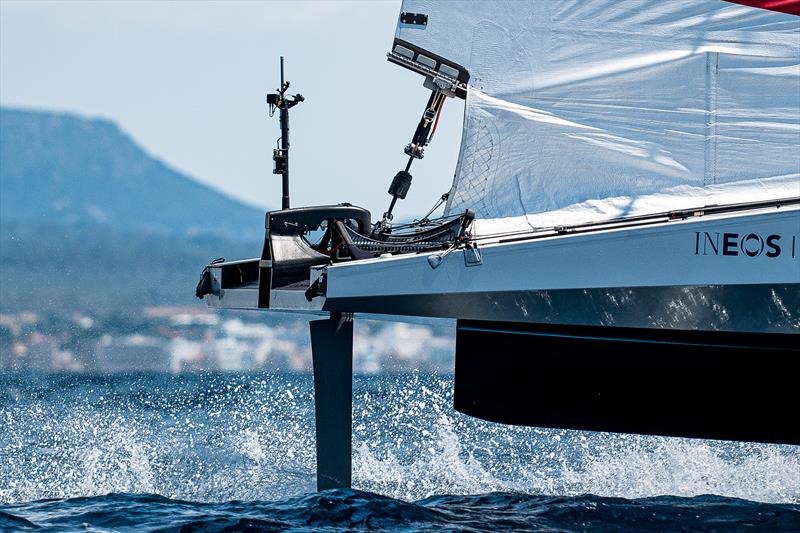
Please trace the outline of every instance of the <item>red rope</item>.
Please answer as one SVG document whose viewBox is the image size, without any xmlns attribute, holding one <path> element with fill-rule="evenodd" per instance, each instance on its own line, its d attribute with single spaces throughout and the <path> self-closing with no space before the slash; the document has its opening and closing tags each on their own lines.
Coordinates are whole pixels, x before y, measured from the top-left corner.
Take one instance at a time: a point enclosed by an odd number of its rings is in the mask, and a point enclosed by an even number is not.
<svg viewBox="0 0 800 533">
<path fill-rule="evenodd" d="M 432 138 L 436 131 L 441 114 L 444 102 L 445 102 L 446 98 L 443 98 L 439 107 L 430 137 Z"/>
<path fill-rule="evenodd" d="M 328 255 L 333 255 L 338 249 L 342 247 L 345 243 L 346 242 L 342 241 L 329 251 L 321 250 L 316 250 L 319 252 Z"/>
</svg>

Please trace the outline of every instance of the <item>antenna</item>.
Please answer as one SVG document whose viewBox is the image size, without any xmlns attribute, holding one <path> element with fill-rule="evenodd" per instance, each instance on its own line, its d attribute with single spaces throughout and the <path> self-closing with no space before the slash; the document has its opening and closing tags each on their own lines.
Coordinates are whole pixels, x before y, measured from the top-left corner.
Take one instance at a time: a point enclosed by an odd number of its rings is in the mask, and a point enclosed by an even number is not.
<svg viewBox="0 0 800 533">
<path fill-rule="evenodd" d="M 290 84 L 284 77 L 284 57 L 280 55 L 280 86 L 276 93 L 267 94 L 267 102 L 269 106 L 269 115 L 273 116 L 275 109 L 279 109 L 279 120 L 281 132 L 281 136 L 278 142 L 278 147 L 273 150 L 274 169 L 272 173 L 282 175 L 282 209 L 290 209 L 289 182 L 289 109 L 303 101 L 304 97 L 300 94 L 285 96 Z"/>
</svg>

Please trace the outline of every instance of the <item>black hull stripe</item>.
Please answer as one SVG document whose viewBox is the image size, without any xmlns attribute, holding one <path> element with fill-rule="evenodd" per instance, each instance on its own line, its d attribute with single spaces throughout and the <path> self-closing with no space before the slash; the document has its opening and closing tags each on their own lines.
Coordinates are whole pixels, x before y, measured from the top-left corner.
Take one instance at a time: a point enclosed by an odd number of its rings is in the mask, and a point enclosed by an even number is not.
<svg viewBox="0 0 800 533">
<path fill-rule="evenodd" d="M 459 326 L 459 330 L 493 333 L 542 337 L 553 337 L 561 339 L 576 339 L 598 341 L 606 341 L 614 343 L 654 344 L 676 346 L 683 346 L 701 348 L 725 348 L 763 350 L 776 350 L 785 352 L 788 348 L 777 346 L 770 346 L 730 344 L 686 342 L 671 340 L 601 336 L 596 336 L 562 333 L 547 333 L 532 331 L 511 331 L 507 329 L 501 329 L 473 326 Z M 800 334 L 794 341 L 800 343 Z M 613 331 L 618 328 L 608 327 L 608 330 Z M 792 351 L 800 352 L 800 346 Z"/>
<path fill-rule="evenodd" d="M 509 323 L 531 323 L 578 326 L 606 326 L 668 330 L 685 330 L 741 332 L 800 333 L 800 284 L 752 284 L 740 285 L 631 287 L 486 292 L 392 295 L 341 298 L 329 297 L 324 304 L 324 310 L 331 311 L 433 317 Z"/>
</svg>

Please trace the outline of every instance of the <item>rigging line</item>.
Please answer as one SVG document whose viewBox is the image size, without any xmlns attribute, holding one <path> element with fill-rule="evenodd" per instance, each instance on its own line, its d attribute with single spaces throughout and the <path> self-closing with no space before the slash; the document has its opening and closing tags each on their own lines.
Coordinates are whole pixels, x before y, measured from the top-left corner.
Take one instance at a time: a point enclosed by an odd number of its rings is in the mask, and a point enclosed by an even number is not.
<svg viewBox="0 0 800 533">
<path fill-rule="evenodd" d="M 430 111 L 435 112 L 439 104 L 440 96 L 443 93 L 437 92 L 431 100 L 431 104 L 429 108 L 427 109 Z"/>
<path fill-rule="evenodd" d="M 344 240 L 341 240 L 336 246 L 332 248 L 328 251 L 324 250 L 316 250 L 319 252 L 328 255 L 333 256 L 333 254 L 337 251 L 345 244 Z"/>
<path fill-rule="evenodd" d="M 410 234 L 406 240 L 394 242 L 390 241 L 377 240 L 365 235 L 359 233 L 351 228 L 347 228 L 348 231 L 351 237 L 356 236 L 359 240 L 360 243 L 368 243 L 382 245 L 388 245 L 401 246 L 417 244 L 424 244 L 428 243 L 433 244 L 443 244 L 439 242 L 434 243 L 430 241 L 432 233 L 429 233 L 415 236 Z M 433 230 L 435 236 L 441 235 L 452 229 L 443 225 Z"/>
<path fill-rule="evenodd" d="M 440 103 L 438 108 L 433 126 L 432 131 L 428 139 L 427 143 L 431 142 L 436 132 L 440 117 L 441 117 L 443 106 L 446 99 L 442 99 Z"/>
<path fill-rule="evenodd" d="M 430 208 L 429 212 L 418 221 L 419 223 L 424 222 L 430 222 L 428 217 L 441 206 L 444 201 L 446 201 L 449 196 L 449 193 L 444 193 L 431 209 Z"/>
<path fill-rule="evenodd" d="M 431 223 L 446 223 L 442 221 L 450 221 L 460 216 L 460 214 L 443 215 L 439 217 L 427 220 L 426 222 Z M 399 230 L 412 228 L 416 228 L 422 220 L 415 220 L 415 221 L 408 223 L 401 224 L 394 226 L 394 229 Z"/>
</svg>

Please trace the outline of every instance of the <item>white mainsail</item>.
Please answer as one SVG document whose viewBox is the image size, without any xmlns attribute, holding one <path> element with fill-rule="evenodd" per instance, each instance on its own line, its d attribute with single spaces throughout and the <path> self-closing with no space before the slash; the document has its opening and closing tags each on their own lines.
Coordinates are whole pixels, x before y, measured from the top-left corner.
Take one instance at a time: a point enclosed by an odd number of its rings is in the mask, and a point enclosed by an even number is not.
<svg viewBox="0 0 800 533">
<path fill-rule="evenodd" d="M 538 1 L 457 1 L 403 0 L 402 12 L 427 14 L 426 25 L 398 23 L 396 38 L 465 67 L 470 72 L 461 150 L 447 207 L 449 213 L 471 208 L 478 215 L 478 234 L 587 222 L 710 205 L 800 196 L 800 17 L 718 0 L 656 1 L 652 0 Z"/>
</svg>

